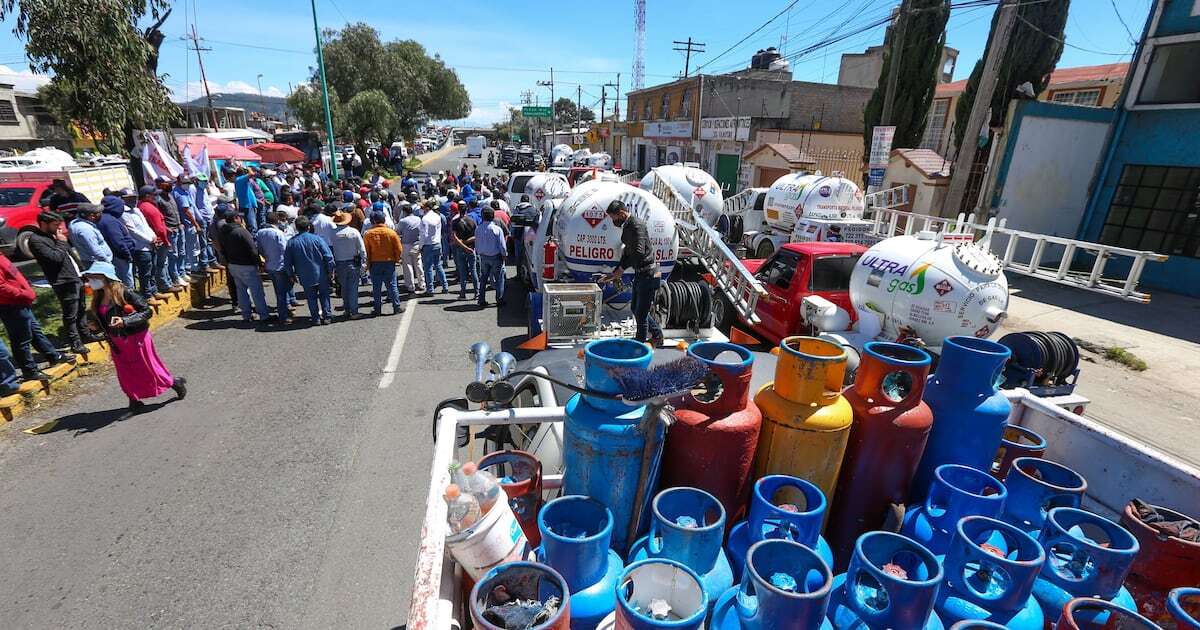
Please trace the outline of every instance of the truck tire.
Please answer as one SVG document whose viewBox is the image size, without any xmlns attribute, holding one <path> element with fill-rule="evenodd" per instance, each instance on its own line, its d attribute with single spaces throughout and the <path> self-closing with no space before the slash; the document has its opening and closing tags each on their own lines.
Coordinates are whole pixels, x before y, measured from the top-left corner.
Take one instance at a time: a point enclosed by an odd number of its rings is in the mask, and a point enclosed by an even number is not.
<svg viewBox="0 0 1200 630">
<path fill-rule="evenodd" d="M 35 228 L 34 226 L 26 226 L 17 232 L 13 254 L 19 254 L 21 259 L 32 259 L 33 255 L 30 249 L 29 241 Z"/>
<path fill-rule="evenodd" d="M 714 288 L 711 306 L 712 326 L 725 335 L 729 335 L 735 319 L 735 310 L 724 294 Z"/>
<path fill-rule="evenodd" d="M 760 259 L 765 259 L 770 257 L 774 253 L 775 249 L 774 244 L 769 240 L 764 240 L 755 248 L 755 258 Z"/>
</svg>

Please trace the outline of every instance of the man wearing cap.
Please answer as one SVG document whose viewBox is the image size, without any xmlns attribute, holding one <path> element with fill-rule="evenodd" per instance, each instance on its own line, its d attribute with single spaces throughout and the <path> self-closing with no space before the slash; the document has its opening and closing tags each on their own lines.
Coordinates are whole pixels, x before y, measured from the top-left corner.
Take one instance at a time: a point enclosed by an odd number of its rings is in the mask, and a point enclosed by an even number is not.
<svg viewBox="0 0 1200 630">
<path fill-rule="evenodd" d="M 192 215 L 196 222 L 190 251 L 194 253 L 194 259 L 191 254 L 188 259 L 194 262 L 193 267 L 194 271 L 202 272 L 216 263 L 215 256 L 208 238 L 208 228 L 214 217 L 214 212 L 209 202 L 209 196 L 207 192 L 208 178 L 207 174 L 201 173 L 190 180 L 186 187 L 192 198 Z"/>
<path fill-rule="evenodd" d="M 506 238 L 503 230 L 495 220 L 494 212 L 489 206 L 482 211 L 482 222 L 476 227 L 474 247 L 479 257 L 479 281 L 476 302 L 481 308 L 487 306 L 486 295 L 489 282 L 493 284 L 496 294 L 496 304 L 503 307 L 506 303 L 504 299 Z"/>
<path fill-rule="evenodd" d="M 267 224 L 254 235 L 260 253 L 265 261 L 264 268 L 271 279 L 276 300 L 276 309 L 279 322 L 289 325 L 292 321 L 289 307 L 293 299 L 291 278 L 284 270 L 284 255 L 287 239 L 279 224 L 288 217 L 284 212 L 275 211 L 267 214 Z"/>
<path fill-rule="evenodd" d="M 21 369 L 24 380 L 38 380 L 49 381 L 50 377 L 39 369 L 31 349 L 31 344 L 53 364 L 74 363 L 75 355 L 58 351 L 44 333 L 31 307 L 35 299 L 35 293 L 27 280 L 6 257 L 0 254 L 0 319 L 13 346 L 15 365 Z"/>
<path fill-rule="evenodd" d="M 372 227 L 368 228 L 363 237 L 372 285 L 374 315 L 380 315 L 382 308 L 382 289 L 386 285 L 393 308 L 393 314 L 404 313 L 405 305 L 399 300 L 396 275 L 396 264 L 400 261 L 403 248 L 398 234 L 386 225 L 386 213 L 381 210 L 374 210 L 370 218 Z"/>
<path fill-rule="evenodd" d="M 252 321 L 251 300 L 261 322 L 268 320 L 270 315 L 265 296 L 265 292 L 259 272 L 261 258 L 254 238 L 246 228 L 244 216 L 234 214 L 232 221 L 228 221 L 221 227 L 219 240 L 221 249 L 227 261 L 228 272 L 235 278 L 242 319 L 245 323 Z"/>
<path fill-rule="evenodd" d="M 338 284 L 344 308 L 348 319 L 359 319 L 358 306 L 358 294 L 360 271 L 364 266 L 366 254 L 363 238 L 359 231 L 351 225 L 352 219 L 351 210 L 353 206 L 346 206 L 334 214 L 332 220 L 336 227 L 331 248 L 335 262 L 335 277 Z"/>
<path fill-rule="evenodd" d="M 296 219 L 297 235 L 288 241 L 284 257 L 285 272 L 290 276 L 296 278 L 305 291 L 312 324 L 329 324 L 332 317 L 332 310 L 330 296 L 330 279 L 334 266 L 333 254 L 325 241 L 314 234 L 310 220 L 303 216 Z"/>
<path fill-rule="evenodd" d="M 91 204 L 79 204 L 76 208 L 76 218 L 68 225 L 68 239 L 71 246 L 75 248 L 80 260 L 80 268 L 85 269 L 97 260 L 111 263 L 113 259 L 113 252 L 97 225 L 102 215 L 101 207 Z"/>
<path fill-rule="evenodd" d="M 472 292 L 478 293 L 478 279 L 477 272 L 478 264 L 474 248 L 476 223 L 466 213 L 466 204 L 457 204 L 452 203 L 451 207 L 458 213 L 451 221 L 449 230 L 456 271 L 460 285 L 459 299 L 465 299 L 467 279 L 471 282 Z"/>
<path fill-rule="evenodd" d="M 175 248 L 175 262 L 174 267 L 175 275 L 183 284 L 190 280 L 189 274 L 193 271 L 196 264 L 196 233 L 200 229 L 196 213 L 192 191 L 189 187 L 192 182 L 192 178 L 181 174 L 174 185 L 170 190 L 170 196 L 178 211 L 180 222 L 180 227 Z"/>
<path fill-rule="evenodd" d="M 165 247 L 161 247 L 156 254 L 163 256 L 163 271 L 160 275 L 165 277 L 171 290 L 175 290 L 182 285 L 180 266 L 183 255 L 183 243 L 182 220 L 180 210 L 174 199 L 172 192 L 174 182 L 167 178 L 161 178 L 155 182 L 159 192 L 155 202 L 165 226 Z"/>
<path fill-rule="evenodd" d="M 30 233 L 28 244 L 31 253 L 39 265 L 46 280 L 51 286 L 59 302 L 62 314 L 62 330 L 70 344 L 72 352 L 81 353 L 85 351 L 81 335 L 81 325 L 85 308 L 80 266 L 62 229 L 63 215 L 53 211 L 44 211 L 37 216 L 37 228 Z M 95 208 L 88 203 L 77 207 L 77 211 L 84 206 Z"/>
<path fill-rule="evenodd" d="M 50 187 L 52 194 L 49 199 L 49 209 L 64 215 L 74 212 L 78 204 L 90 203 L 90 200 L 84 195 L 76 191 L 63 179 L 53 179 Z"/>
<path fill-rule="evenodd" d="M 402 267 L 405 278 L 406 289 L 409 293 L 424 292 L 426 287 L 420 261 L 420 244 L 421 218 L 414 213 L 414 207 L 408 201 L 400 203 L 401 218 L 398 222 L 396 228 L 403 247 L 402 256 Z"/>
<path fill-rule="evenodd" d="M 434 279 L 439 279 L 444 294 L 449 292 L 445 271 L 441 264 L 442 260 L 442 228 L 445 220 L 432 204 L 425 204 L 421 221 L 420 236 L 421 252 L 427 296 L 433 294 Z"/>
<path fill-rule="evenodd" d="M 251 231 L 257 231 L 257 222 L 258 204 L 256 192 L 258 186 L 247 168 L 239 168 L 234 181 L 234 188 L 239 209 L 244 215 L 248 226 Z"/>
<path fill-rule="evenodd" d="M 162 239 L 154 230 L 145 214 L 147 210 L 157 216 L 157 208 L 153 201 L 155 194 L 154 186 L 142 186 L 138 192 L 140 201 L 125 198 L 127 206 L 122 219 L 134 241 L 133 262 L 134 273 L 137 277 L 139 293 L 147 300 L 151 299 L 159 289 L 157 282 L 155 251 L 163 243 Z M 160 287 L 165 291 L 167 287 Z M 165 237 L 165 228 L 162 229 Z"/>
</svg>

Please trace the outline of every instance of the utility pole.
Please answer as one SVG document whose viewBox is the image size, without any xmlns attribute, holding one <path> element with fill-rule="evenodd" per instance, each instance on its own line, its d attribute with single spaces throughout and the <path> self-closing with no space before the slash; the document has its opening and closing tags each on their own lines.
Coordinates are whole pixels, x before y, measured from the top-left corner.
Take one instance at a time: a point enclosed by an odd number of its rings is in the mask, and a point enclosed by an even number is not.
<svg viewBox="0 0 1200 630">
<path fill-rule="evenodd" d="M 619 94 L 619 84 L 610 83 L 606 83 L 601 86 L 602 93 L 601 106 L 601 116 L 600 118 L 602 126 L 605 124 L 604 119 L 605 100 L 606 94 L 606 88 L 611 87 L 617 88 Z M 604 139 L 606 140 L 602 143 L 607 149 L 609 144 L 608 139 Z M 609 130 L 609 140 L 613 135 L 611 127 Z M 619 100 L 614 108 L 614 112 L 619 106 Z M 619 80 L 619 74 L 618 76 L 618 82 Z"/>
<path fill-rule="evenodd" d="M 577 118 L 574 132 L 577 133 L 581 127 L 582 123 L 581 116 L 582 112 L 581 101 L 581 85 L 577 85 Z"/>
<path fill-rule="evenodd" d="M 943 216 L 956 216 L 962 203 L 975 154 L 975 144 L 990 109 L 990 104 L 996 87 L 1001 60 L 1007 48 L 1017 17 L 1017 0 L 1004 0 L 997 10 L 1000 12 L 993 38 L 988 49 L 978 88 L 962 141 L 959 146 L 952 172 L 950 186 L 942 207 Z"/>
<path fill-rule="evenodd" d="M 555 144 L 557 139 L 557 122 L 555 102 L 555 93 L 553 73 L 553 69 L 551 66 L 550 71 L 550 81 L 538 81 L 536 85 L 550 88 L 551 98 L 551 117 L 552 121 L 551 128 L 551 145 Z"/>
<path fill-rule="evenodd" d="M 889 48 L 890 66 L 882 112 L 880 121 L 880 125 L 887 126 L 892 124 L 892 117 L 901 59 L 903 53 L 905 32 L 907 20 L 907 14 L 909 7 L 909 0 L 902 0 L 898 12 L 895 28 L 892 33 L 891 42 Z"/>
<path fill-rule="evenodd" d="M 319 70 L 325 112 L 326 128 L 330 152 L 330 165 L 331 177 L 335 182 L 338 178 L 337 157 L 333 125 L 329 101 L 329 96 L 323 54 L 323 47 L 320 36 L 320 32 L 316 10 L 316 0 L 311 0 L 311 2 Z"/>
<path fill-rule="evenodd" d="M 690 70 L 690 57 L 693 52 L 705 52 L 704 46 L 707 44 L 698 42 L 694 42 L 690 36 L 686 41 L 673 41 L 674 44 L 684 46 L 683 48 L 677 47 L 672 49 L 676 51 L 685 52 L 685 65 L 683 78 L 687 78 Z"/>
<path fill-rule="evenodd" d="M 257 82 L 258 90 L 260 98 L 260 102 L 263 109 L 264 121 L 269 118 L 267 114 L 267 105 L 263 93 L 261 85 L 261 79 L 263 78 L 263 74 L 259 73 L 257 76 Z"/>
<path fill-rule="evenodd" d="M 212 96 L 207 82 L 201 54 L 202 51 L 210 51 L 212 48 L 202 48 L 199 44 L 199 40 L 193 22 L 192 27 L 192 32 L 190 38 L 193 43 L 193 48 L 196 53 L 207 102 L 209 112 L 214 131 L 219 130 L 218 120 L 216 115 Z"/>
</svg>

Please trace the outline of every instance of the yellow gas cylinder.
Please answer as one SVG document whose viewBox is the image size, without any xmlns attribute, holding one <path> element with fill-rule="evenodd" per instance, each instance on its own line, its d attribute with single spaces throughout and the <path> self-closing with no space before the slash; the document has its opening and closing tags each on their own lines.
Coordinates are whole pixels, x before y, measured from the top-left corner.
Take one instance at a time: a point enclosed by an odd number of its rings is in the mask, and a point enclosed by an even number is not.
<svg viewBox="0 0 1200 630">
<path fill-rule="evenodd" d="M 755 478 L 773 474 L 784 474 L 802 478 L 818 486 L 831 503 L 849 434 L 853 415 L 851 406 L 841 394 L 847 361 L 846 352 L 837 344 L 813 337 L 793 336 L 781 340 L 774 381 L 763 386 L 753 399 L 762 412 L 763 419 L 754 466 Z"/>
</svg>

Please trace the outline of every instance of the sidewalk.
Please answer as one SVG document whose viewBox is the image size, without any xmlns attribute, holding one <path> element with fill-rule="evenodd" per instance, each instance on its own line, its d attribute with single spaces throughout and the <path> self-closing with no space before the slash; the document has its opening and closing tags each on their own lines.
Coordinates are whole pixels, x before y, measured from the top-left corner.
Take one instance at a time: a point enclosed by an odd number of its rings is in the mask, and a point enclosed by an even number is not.
<svg viewBox="0 0 1200 630">
<path fill-rule="evenodd" d="M 1010 275 L 1011 294 L 1007 319 L 996 339 L 1009 332 L 1035 330 L 1056 331 L 1103 346 L 1123 348 L 1145 361 L 1149 368 L 1141 373 L 1082 349 L 1077 392 L 1092 400 L 1085 415 L 1195 465 L 1200 465 L 1200 397 L 1196 389 L 1196 375 L 1200 373 L 1200 299 L 1166 293 L 1153 294 L 1151 304 L 1137 304 L 1016 275 Z"/>
</svg>

